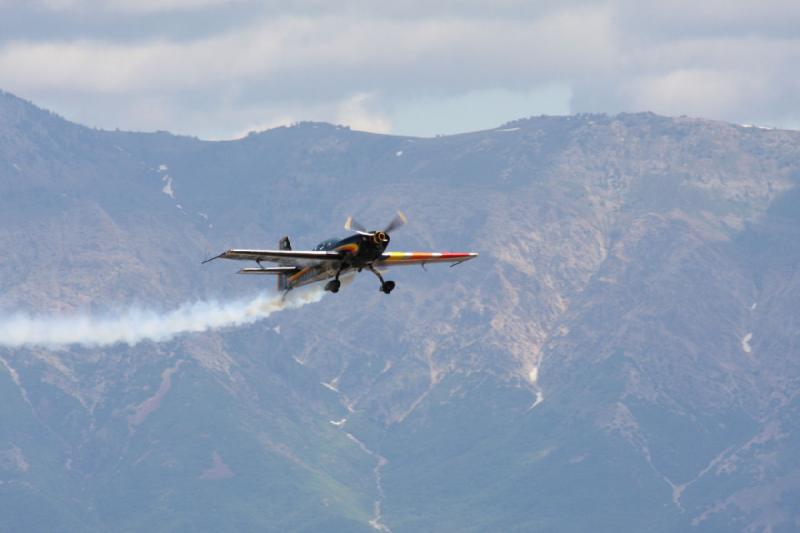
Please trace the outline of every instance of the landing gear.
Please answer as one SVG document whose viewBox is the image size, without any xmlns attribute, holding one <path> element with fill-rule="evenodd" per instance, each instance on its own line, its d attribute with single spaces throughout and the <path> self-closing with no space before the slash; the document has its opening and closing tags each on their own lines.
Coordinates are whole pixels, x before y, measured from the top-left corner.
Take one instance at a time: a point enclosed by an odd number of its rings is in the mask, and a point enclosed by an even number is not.
<svg viewBox="0 0 800 533">
<path fill-rule="evenodd" d="M 388 294 L 393 290 L 395 286 L 395 282 L 393 281 L 386 281 L 381 284 L 380 290 L 385 293 Z"/>
<path fill-rule="evenodd" d="M 395 281 L 385 281 L 380 273 L 370 264 L 368 267 L 370 271 L 374 273 L 379 279 L 381 283 L 380 291 L 386 293 L 384 294 L 389 294 L 395 287 Z"/>
<path fill-rule="evenodd" d="M 345 267 L 344 263 L 341 263 L 338 268 L 334 279 L 328 282 L 325 286 L 325 290 L 333 293 L 337 293 L 341 286 L 341 282 L 339 281 L 339 277 L 342 271 Z"/>
</svg>

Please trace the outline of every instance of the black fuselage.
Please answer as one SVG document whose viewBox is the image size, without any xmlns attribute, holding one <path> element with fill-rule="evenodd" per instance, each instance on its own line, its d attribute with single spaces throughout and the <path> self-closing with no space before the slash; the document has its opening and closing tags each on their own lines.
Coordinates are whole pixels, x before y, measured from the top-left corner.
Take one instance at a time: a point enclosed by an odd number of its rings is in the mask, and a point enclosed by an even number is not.
<svg viewBox="0 0 800 533">
<path fill-rule="evenodd" d="M 341 252 L 346 255 L 343 263 L 345 267 L 356 268 L 360 269 L 370 264 L 379 258 L 388 246 L 390 239 L 388 235 L 383 232 L 378 231 L 373 233 L 357 233 L 342 239 L 332 239 L 324 241 L 315 248 L 316 250 L 335 251 Z"/>
<path fill-rule="evenodd" d="M 372 233 L 360 232 L 342 239 L 329 239 L 318 244 L 314 249 L 320 251 L 336 251 L 343 254 L 343 259 L 339 261 L 329 261 L 302 268 L 298 272 L 286 276 L 285 280 L 281 280 L 280 284 L 285 290 L 334 277 L 337 281 L 339 276 L 353 270 L 360 271 L 365 268 L 371 268 L 372 263 L 379 259 L 389 244 L 390 238 L 385 232 L 377 231 Z"/>
</svg>

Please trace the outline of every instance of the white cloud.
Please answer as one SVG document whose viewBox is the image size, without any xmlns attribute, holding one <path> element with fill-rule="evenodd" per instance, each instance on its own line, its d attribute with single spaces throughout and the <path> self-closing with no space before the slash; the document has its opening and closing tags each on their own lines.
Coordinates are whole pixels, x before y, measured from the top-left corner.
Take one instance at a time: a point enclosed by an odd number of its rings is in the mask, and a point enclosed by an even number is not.
<svg viewBox="0 0 800 533">
<path fill-rule="evenodd" d="M 350 126 L 352 129 L 377 133 L 388 133 L 392 131 L 390 120 L 382 114 L 374 111 L 370 111 L 370 104 L 374 99 L 374 95 L 366 93 L 357 93 L 340 104 L 336 120 L 338 123 Z"/>
<path fill-rule="evenodd" d="M 112 0 L 106 4 L 110 8 L 125 12 L 157 12 L 177 10 L 190 10 L 215 6 L 223 6 L 235 4 L 237 0 Z"/>
<path fill-rule="evenodd" d="M 257 80 L 271 86 L 296 83 L 300 89 L 318 91 L 321 80 L 340 96 L 369 91 L 364 85 L 384 85 L 384 92 L 394 84 L 407 91 L 421 81 L 431 87 L 459 91 L 465 82 L 490 88 L 516 79 L 521 84 L 580 69 L 604 68 L 615 60 L 607 12 L 592 10 L 579 13 L 558 13 L 538 21 L 484 21 L 468 19 L 398 20 L 335 16 L 315 18 L 269 18 L 244 31 L 236 31 L 188 42 L 156 41 L 124 43 L 84 40 L 65 42 L 11 42 L 0 50 L 0 77 L 24 89 L 35 87 L 63 88 L 67 90 L 132 92 L 146 89 L 163 91 L 230 82 L 239 83 Z"/>
<path fill-rule="evenodd" d="M 349 0 L 334 4 L 320 0 L 251 1 L 245 0 L 42 0 L 53 9 L 84 13 L 91 20 L 93 10 L 116 14 L 125 21 L 168 11 L 191 13 L 209 9 L 251 9 L 252 15 L 233 25 L 209 26 L 178 38 L 166 32 L 122 40 L 94 34 L 91 24 L 81 37 L 56 40 L 19 39 L 0 45 L 0 87 L 44 103 L 69 101 L 67 118 L 80 117 L 91 125 L 168 129 L 226 136 L 288 120 L 320 119 L 347 123 L 356 128 L 387 132 L 398 120 L 394 113 L 415 101 L 456 102 L 471 94 L 501 90 L 517 96 L 520 116 L 532 113 L 524 96 L 556 85 L 572 96 L 572 111 L 652 110 L 672 114 L 691 114 L 751 123 L 800 121 L 800 34 L 800 3 L 772 0 L 757 3 L 744 0 L 658 3 L 627 0 L 526 2 L 521 0 L 424 2 L 419 0 L 389 3 Z M 1 3 L 3 12 L 15 9 Z"/>
<path fill-rule="evenodd" d="M 271 68 L 269 60 L 277 55 L 282 32 L 272 31 L 269 38 L 250 38 L 230 35 L 186 43 L 163 41 L 129 44 L 88 41 L 39 43 L 19 42 L 9 44 L 0 51 L 0 79 L 9 81 L 22 90 L 44 88 L 101 93 L 113 92 L 123 94 L 151 91 L 162 94 L 237 79 L 246 81 L 252 74 L 269 75 Z"/>
<path fill-rule="evenodd" d="M 626 88 L 634 107 L 641 108 L 645 107 L 661 113 L 670 114 L 706 115 L 718 116 L 735 107 L 748 105 L 748 101 L 761 90 L 762 80 L 751 77 L 742 77 L 739 73 L 704 69 L 681 69 L 635 80 Z"/>
<path fill-rule="evenodd" d="M 32 3 L 44 9 L 61 12 L 73 10 L 118 12 L 125 14 L 148 13 L 172 11 L 184 11 L 200 9 L 215 6 L 233 5 L 243 0 L 102 0 L 39 0 Z"/>
<path fill-rule="evenodd" d="M 742 122 L 790 124 L 800 118 L 800 79 L 794 74 L 800 66 L 800 40 L 720 37 L 713 39 L 694 39 L 652 43 L 627 54 L 623 68 L 619 72 L 605 73 L 598 79 L 581 80 L 574 85 L 577 94 L 572 108 L 579 111 L 649 110 L 670 115 L 684 114 Z"/>
</svg>

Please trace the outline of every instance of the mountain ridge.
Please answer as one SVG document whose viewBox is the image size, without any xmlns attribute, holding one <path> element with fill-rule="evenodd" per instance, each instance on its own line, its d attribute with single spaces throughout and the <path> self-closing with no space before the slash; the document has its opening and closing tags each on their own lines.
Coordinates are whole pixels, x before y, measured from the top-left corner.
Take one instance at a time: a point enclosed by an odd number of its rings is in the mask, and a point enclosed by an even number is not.
<svg viewBox="0 0 800 533">
<path fill-rule="evenodd" d="M 799 488 L 795 346 L 799 227 L 800 133 L 644 114 L 527 118 L 490 130 L 436 138 L 394 137 L 311 123 L 254 134 L 237 141 L 212 142 L 160 133 L 105 132 L 54 121 L 45 133 L 36 121 L 0 122 L 0 309 L 58 314 L 139 304 L 162 310 L 197 299 L 247 297 L 265 285 L 235 276 L 232 264 L 198 265 L 209 253 L 236 246 L 269 247 L 288 231 L 295 247 L 313 246 L 352 213 L 369 225 L 380 224 L 399 206 L 412 221 L 391 243 L 399 249 L 467 249 L 482 252 L 478 260 L 454 269 L 396 269 L 397 290 L 387 297 L 364 275 L 338 295 L 239 329 L 181 336 L 169 342 L 95 349 L 0 349 L 4 424 L 0 437 L 4 528 L 35 526 L 21 509 L 46 503 L 51 529 L 145 528 L 363 530 L 528 530 L 643 529 L 662 531 L 788 527 L 799 518 L 789 504 Z"/>
</svg>

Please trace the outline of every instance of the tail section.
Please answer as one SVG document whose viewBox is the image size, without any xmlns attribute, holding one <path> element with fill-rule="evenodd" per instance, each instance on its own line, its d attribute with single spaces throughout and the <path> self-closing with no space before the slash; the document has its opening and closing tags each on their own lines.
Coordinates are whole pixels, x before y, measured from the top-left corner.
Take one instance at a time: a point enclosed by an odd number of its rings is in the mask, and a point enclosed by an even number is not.
<svg viewBox="0 0 800 533">
<path fill-rule="evenodd" d="M 283 292 L 287 291 L 289 289 L 288 282 L 288 275 L 282 273 L 277 275 L 277 287 L 278 291 Z M 288 236 L 284 236 L 278 243 L 278 248 L 281 250 L 292 250 L 291 245 Z"/>
</svg>

